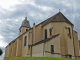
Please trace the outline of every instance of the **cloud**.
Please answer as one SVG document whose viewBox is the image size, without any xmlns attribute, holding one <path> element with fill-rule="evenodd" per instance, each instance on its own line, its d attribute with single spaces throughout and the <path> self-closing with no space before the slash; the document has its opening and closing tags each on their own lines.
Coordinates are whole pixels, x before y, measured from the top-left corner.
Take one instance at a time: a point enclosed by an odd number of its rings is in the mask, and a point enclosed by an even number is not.
<svg viewBox="0 0 80 60">
<path fill-rule="evenodd" d="M 4 43 L 4 38 L 1 34 L 0 36 L 0 47 L 6 47 L 6 44 L 8 43 Z"/>
<path fill-rule="evenodd" d="M 5 9 L 12 10 L 10 9 L 12 5 L 13 6 L 17 4 L 18 4 L 22 3 L 17 0 L 0 0 L 0 6 Z"/>
<path fill-rule="evenodd" d="M 7 43 L 5 45 L 4 41 L 0 41 L 0 47 L 6 47 Z"/>
<path fill-rule="evenodd" d="M 3 36 L 0 35 L 0 39 L 3 39 Z"/>
<path fill-rule="evenodd" d="M 31 11 L 28 15 L 32 17 L 33 19 L 38 20 L 40 19 L 41 20 L 46 17 L 48 17 L 48 15 L 43 16 L 45 15 L 43 14 L 38 12 L 37 11 L 35 15 L 35 11 Z"/>
<path fill-rule="evenodd" d="M 33 2 L 28 1 L 27 5 L 28 4 L 32 5 L 32 6 L 44 11 L 44 12 L 46 11 L 50 11 L 54 10 L 50 7 L 42 5 L 39 5 Z"/>
<path fill-rule="evenodd" d="M 0 19 L 0 23 L 4 23 L 1 21 Z"/>
</svg>

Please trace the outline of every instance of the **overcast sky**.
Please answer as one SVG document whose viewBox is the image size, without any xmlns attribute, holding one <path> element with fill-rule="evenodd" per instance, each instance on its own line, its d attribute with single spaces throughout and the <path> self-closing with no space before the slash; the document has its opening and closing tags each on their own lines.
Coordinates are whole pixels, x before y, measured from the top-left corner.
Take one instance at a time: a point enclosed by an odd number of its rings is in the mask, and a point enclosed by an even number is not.
<svg viewBox="0 0 80 60">
<path fill-rule="evenodd" d="M 41 22 L 54 15 L 59 12 L 59 8 L 61 12 L 74 24 L 74 31 L 75 29 L 78 33 L 78 37 L 80 41 L 80 0 L 0 0 L 0 49 L 1 47 L 4 52 L 5 50 L 5 48 L 8 43 L 15 39 L 18 35 L 18 30 L 21 25 L 22 22 L 25 18 L 27 13 L 27 18 L 30 22 L 31 27 L 32 27 L 34 22 L 35 22 L 36 25 Z M 5 52 L 4 53 L 1 57 L 0 60 L 2 60 L 4 56 Z"/>
</svg>

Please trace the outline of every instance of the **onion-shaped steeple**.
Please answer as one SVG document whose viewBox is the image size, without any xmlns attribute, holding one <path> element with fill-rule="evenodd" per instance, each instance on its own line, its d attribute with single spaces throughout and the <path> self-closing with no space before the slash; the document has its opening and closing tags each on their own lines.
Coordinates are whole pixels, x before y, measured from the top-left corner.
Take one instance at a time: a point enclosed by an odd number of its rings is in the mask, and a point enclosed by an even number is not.
<svg viewBox="0 0 80 60">
<path fill-rule="evenodd" d="M 29 20 L 28 22 L 27 17 L 25 17 L 25 21 L 24 19 L 21 25 L 21 27 L 24 27 L 31 28 L 30 25 Z"/>
</svg>

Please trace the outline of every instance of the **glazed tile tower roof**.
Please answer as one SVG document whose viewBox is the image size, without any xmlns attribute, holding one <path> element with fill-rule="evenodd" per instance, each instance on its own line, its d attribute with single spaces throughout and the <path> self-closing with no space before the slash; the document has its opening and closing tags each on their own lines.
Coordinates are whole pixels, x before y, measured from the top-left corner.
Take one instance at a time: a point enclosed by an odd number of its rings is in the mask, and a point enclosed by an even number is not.
<svg viewBox="0 0 80 60">
<path fill-rule="evenodd" d="M 66 22 L 72 25 L 73 25 L 61 12 L 58 12 L 58 13 L 51 17 L 47 19 L 47 21 L 41 26 L 43 26 L 51 22 Z"/>
<path fill-rule="evenodd" d="M 26 19 L 22 22 L 21 27 L 26 27 L 31 28 L 30 25 L 29 20 L 28 22 L 27 17 L 24 18 Z"/>
</svg>

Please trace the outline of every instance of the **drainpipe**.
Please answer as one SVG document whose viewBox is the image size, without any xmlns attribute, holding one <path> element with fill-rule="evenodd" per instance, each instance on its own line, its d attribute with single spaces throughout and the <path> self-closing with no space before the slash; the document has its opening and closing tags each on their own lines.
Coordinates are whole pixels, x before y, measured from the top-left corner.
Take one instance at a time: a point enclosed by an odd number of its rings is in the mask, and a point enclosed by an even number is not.
<svg viewBox="0 0 80 60">
<path fill-rule="evenodd" d="M 73 41 L 74 53 L 75 58 L 76 60 L 75 50 L 74 39 L 73 31 L 73 27 L 72 25 L 72 29 Z"/>
<path fill-rule="evenodd" d="M 44 41 L 43 43 L 43 58 L 44 56 Z"/>
</svg>

